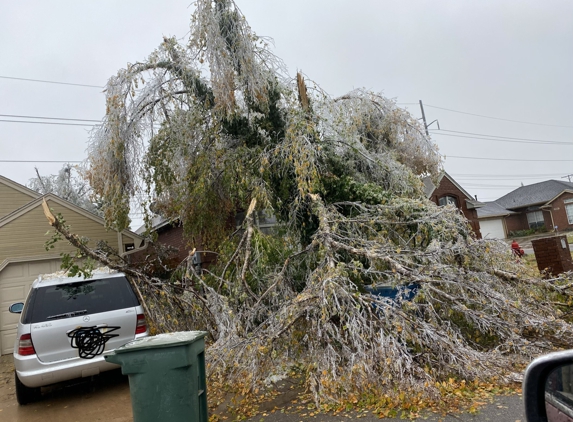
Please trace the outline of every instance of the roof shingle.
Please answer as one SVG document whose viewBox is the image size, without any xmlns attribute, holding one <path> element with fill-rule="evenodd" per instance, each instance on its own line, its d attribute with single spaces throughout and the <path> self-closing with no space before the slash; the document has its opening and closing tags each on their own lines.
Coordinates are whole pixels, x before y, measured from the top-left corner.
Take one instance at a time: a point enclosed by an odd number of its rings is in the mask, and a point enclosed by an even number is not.
<svg viewBox="0 0 573 422">
<path fill-rule="evenodd" d="M 495 202 L 486 202 L 484 207 L 477 208 L 477 214 L 479 219 L 485 218 L 506 216 L 511 214 L 515 214 L 515 212 L 509 210 L 503 207 Z"/>
<path fill-rule="evenodd" d="M 542 204 L 547 202 L 554 198 L 562 192 L 567 189 L 573 190 L 573 182 L 569 182 L 554 180 L 549 180 L 530 185 L 522 186 L 517 189 L 494 201 L 496 203 L 502 207 L 510 210 L 529 206 Z"/>
</svg>

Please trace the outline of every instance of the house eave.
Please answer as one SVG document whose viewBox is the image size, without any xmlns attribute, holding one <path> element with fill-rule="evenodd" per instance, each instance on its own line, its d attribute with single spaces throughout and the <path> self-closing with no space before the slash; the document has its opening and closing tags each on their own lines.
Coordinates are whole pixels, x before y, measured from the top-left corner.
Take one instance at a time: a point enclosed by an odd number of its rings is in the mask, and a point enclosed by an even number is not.
<svg viewBox="0 0 573 422">
<path fill-rule="evenodd" d="M 545 205 L 541 207 L 551 207 L 553 202 L 565 193 L 569 193 L 573 194 L 573 190 L 568 189 L 564 189 L 564 190 L 554 197 L 545 203 Z"/>
<path fill-rule="evenodd" d="M 76 205 L 53 194 L 49 193 L 41 196 L 26 204 L 0 219 L 0 227 L 1 227 L 21 217 L 37 207 L 41 206 L 42 201 L 47 200 L 45 202 L 52 201 L 81 215 L 105 226 L 105 221 L 100 217 Z M 117 233 L 122 234 L 139 241 L 140 245 L 144 239 L 143 237 L 129 230 L 125 229 Z M 137 250 L 144 249 L 144 247 L 134 248 Z"/>
<path fill-rule="evenodd" d="M 496 214 L 480 217 L 478 217 L 478 220 L 485 220 L 490 219 L 507 217 L 513 214 L 509 213 L 506 213 L 504 214 Z"/>
<path fill-rule="evenodd" d="M 478 202 L 479 204 L 479 201 L 478 201 L 473 197 L 460 185 L 446 172 L 444 171 L 442 175 L 439 179 L 438 181 L 438 185 L 439 187 L 439 183 L 444 176 L 448 178 L 452 184 L 458 188 L 466 197 L 466 200 Z"/>
<path fill-rule="evenodd" d="M 485 203 L 480 202 L 480 201 L 465 199 L 467 208 L 470 209 L 476 209 L 485 206 Z"/>
<path fill-rule="evenodd" d="M 12 180 L 0 175 L 0 183 L 1 183 L 29 196 L 34 199 L 36 199 L 41 196 L 41 194 L 31 189 Z"/>
<path fill-rule="evenodd" d="M 541 202 L 532 203 L 516 206 L 518 207 L 504 207 L 507 209 L 512 211 L 515 210 L 519 210 L 536 206 L 540 207 L 548 202 L 544 201 L 543 201 Z M 520 211 L 515 211 L 518 212 L 522 212 Z"/>
</svg>

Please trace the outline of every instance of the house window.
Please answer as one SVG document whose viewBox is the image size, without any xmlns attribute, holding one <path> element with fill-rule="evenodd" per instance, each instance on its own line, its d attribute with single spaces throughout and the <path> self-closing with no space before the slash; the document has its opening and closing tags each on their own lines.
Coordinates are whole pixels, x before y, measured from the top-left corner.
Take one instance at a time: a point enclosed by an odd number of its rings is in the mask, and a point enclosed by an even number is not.
<svg viewBox="0 0 573 422">
<path fill-rule="evenodd" d="M 536 229 L 537 228 L 544 227 L 545 223 L 542 211 L 533 211 L 535 212 L 530 212 L 526 214 L 529 227 L 530 228 Z"/>
<path fill-rule="evenodd" d="M 278 223 L 276 218 L 272 211 L 267 209 L 256 211 L 253 215 L 254 223 L 263 233 L 267 234 L 271 234 L 275 233 Z M 240 212 L 235 215 L 235 221 L 237 229 L 241 229 L 246 216 L 246 212 Z"/>
<path fill-rule="evenodd" d="M 567 204 L 566 206 L 565 204 L 566 213 L 568 218 L 568 222 L 569 224 L 573 224 L 573 204 Z"/>
<path fill-rule="evenodd" d="M 447 195 L 440 198 L 439 199 L 439 206 L 444 206 L 450 204 L 455 205 L 453 206 L 458 207 L 457 198 L 453 196 Z"/>
</svg>

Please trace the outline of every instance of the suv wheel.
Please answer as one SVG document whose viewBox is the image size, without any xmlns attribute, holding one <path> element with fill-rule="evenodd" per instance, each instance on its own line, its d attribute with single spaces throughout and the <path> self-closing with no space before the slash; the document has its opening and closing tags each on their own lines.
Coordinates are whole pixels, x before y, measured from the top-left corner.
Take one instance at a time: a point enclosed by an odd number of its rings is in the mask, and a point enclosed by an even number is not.
<svg viewBox="0 0 573 422">
<path fill-rule="evenodd" d="M 29 403 L 33 402 L 39 399 L 41 395 L 40 388 L 32 388 L 28 387 L 21 383 L 16 373 L 15 374 L 15 378 L 16 394 L 17 402 L 21 405 L 25 405 Z"/>
</svg>

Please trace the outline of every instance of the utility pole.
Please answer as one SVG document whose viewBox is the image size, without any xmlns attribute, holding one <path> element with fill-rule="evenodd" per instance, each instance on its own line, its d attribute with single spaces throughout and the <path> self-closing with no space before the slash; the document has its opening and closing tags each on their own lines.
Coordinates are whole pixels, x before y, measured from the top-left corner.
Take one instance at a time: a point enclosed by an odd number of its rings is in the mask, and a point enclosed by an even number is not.
<svg viewBox="0 0 573 422">
<path fill-rule="evenodd" d="M 422 117 L 424 125 L 426 135 L 429 136 L 428 127 L 426 120 L 425 114 L 422 101 L 423 100 L 419 100 L 420 107 L 421 109 Z"/>
<path fill-rule="evenodd" d="M 427 123 L 425 115 L 425 113 L 423 105 L 422 100 L 419 100 L 420 108 L 421 108 L 422 118 L 424 125 L 426 135 L 429 136 L 429 134 L 428 127 L 435 123 L 437 124 L 438 129 L 440 129 L 439 121 L 437 119 L 428 124 Z"/>
<path fill-rule="evenodd" d="M 568 178 L 568 181 L 571 182 L 571 178 L 573 175 L 573 174 L 568 174 L 570 175 L 567 175 L 560 178 Z"/>
</svg>

